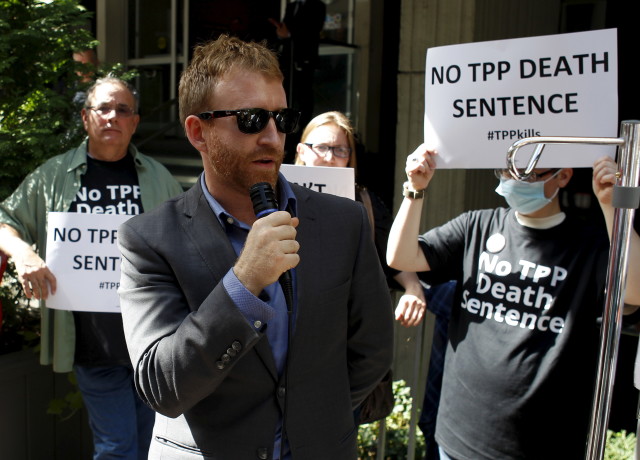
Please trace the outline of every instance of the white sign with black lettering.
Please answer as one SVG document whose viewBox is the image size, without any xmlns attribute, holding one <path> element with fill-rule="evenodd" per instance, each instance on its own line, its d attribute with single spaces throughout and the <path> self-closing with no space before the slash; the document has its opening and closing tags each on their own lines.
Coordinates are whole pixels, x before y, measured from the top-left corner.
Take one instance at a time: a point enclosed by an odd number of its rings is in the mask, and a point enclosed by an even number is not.
<svg viewBox="0 0 640 460">
<path fill-rule="evenodd" d="M 617 37 L 615 29 L 594 31 L 436 47 L 428 50 L 426 60 L 424 138 L 428 148 L 435 148 L 439 154 L 437 162 L 439 168 L 505 168 L 507 149 L 518 139 L 537 136 L 618 137 L 617 70 Z M 590 167 L 598 156 L 616 154 L 613 146 L 547 145 L 539 163 L 539 167 Z M 525 167 L 533 150 L 532 146 L 523 148 L 517 153 L 518 167 Z"/>
<path fill-rule="evenodd" d="M 117 227 L 132 216 L 124 214 L 94 214 L 84 213 L 50 212 L 48 216 L 46 261 L 49 268 L 56 277 L 57 283 L 57 291 L 47 299 L 47 307 L 55 309 L 100 312 L 120 312 L 117 290 L 119 286 L 121 256 L 117 246 Z"/>
<path fill-rule="evenodd" d="M 314 166 L 309 166 L 282 164 L 280 171 L 288 181 L 313 190 L 323 193 L 327 193 L 348 198 L 355 200 L 355 180 L 353 168 Z"/>
</svg>

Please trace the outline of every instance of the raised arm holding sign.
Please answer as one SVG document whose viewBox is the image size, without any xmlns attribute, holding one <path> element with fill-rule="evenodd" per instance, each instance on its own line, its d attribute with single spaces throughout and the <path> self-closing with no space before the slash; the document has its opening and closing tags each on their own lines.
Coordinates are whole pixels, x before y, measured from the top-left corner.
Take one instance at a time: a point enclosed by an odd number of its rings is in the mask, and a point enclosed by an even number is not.
<svg viewBox="0 0 640 460">
<path fill-rule="evenodd" d="M 441 453 L 452 458 L 495 459 L 584 458 L 597 358 L 598 330 L 595 323 L 602 310 L 609 241 L 605 229 L 585 224 L 562 211 L 558 194 L 572 179 L 573 169 L 565 166 L 593 164 L 593 188 L 607 223 L 612 219 L 611 190 L 616 181 L 617 165 L 608 155 L 594 160 L 582 150 L 562 157 L 545 153 L 546 160 L 525 180 L 514 180 L 506 169 L 506 150 L 515 139 L 489 139 L 496 148 L 485 149 L 479 135 L 487 132 L 487 120 L 501 125 L 498 131 L 510 131 L 520 115 L 528 121 L 527 94 L 538 94 L 515 85 L 500 110 L 511 113 L 508 117 L 490 107 L 508 92 L 487 96 L 455 95 L 464 100 L 464 117 L 456 118 L 455 99 L 438 107 L 444 112 L 449 105 L 449 119 L 425 118 L 427 141 L 408 156 L 406 166 L 408 187 L 413 193 L 404 199 L 392 227 L 387 254 L 389 265 L 398 269 L 429 272 L 432 279 L 458 280 L 451 318 L 436 433 Z M 419 236 L 422 196 L 438 167 L 494 167 L 499 181 L 496 191 L 505 198 L 510 207 L 468 212 Z M 538 93 L 547 95 L 577 93 L 573 96 L 554 98 L 551 106 L 542 104 L 535 123 L 526 121 L 527 129 L 554 125 L 552 134 L 565 135 L 569 125 L 579 134 L 583 134 L 585 127 L 594 127 L 594 135 L 610 136 L 609 121 L 615 126 L 614 100 L 587 115 L 587 108 L 603 104 L 602 93 L 615 94 L 615 83 L 586 93 L 577 86 L 570 90 L 550 86 Z M 582 70 L 571 76 L 578 82 L 588 73 L 613 72 L 615 48 L 601 49 L 612 31 L 597 31 L 593 36 L 580 34 L 584 46 L 593 47 L 594 52 L 579 60 L 574 36 L 526 38 L 518 43 L 547 42 L 536 56 L 573 56 Z M 508 82 L 510 72 L 538 64 L 538 73 L 549 85 L 576 63 L 565 60 L 533 60 L 523 65 L 466 66 L 480 88 L 485 81 Z M 625 302 L 640 304 L 640 275 L 633 269 L 630 273 Z M 464 126 L 465 136 L 457 136 L 478 144 L 481 158 L 465 156 L 469 149 L 458 145 L 452 133 Z M 640 267 L 638 234 L 632 235 L 630 265 Z M 495 51 L 511 47 L 514 41 L 489 43 Z M 427 114 L 435 114 L 430 96 L 427 82 Z M 519 49 L 519 56 L 532 56 L 529 46 Z M 609 60 L 605 72 L 602 56 Z M 429 147 L 439 144 L 438 154 Z"/>
</svg>

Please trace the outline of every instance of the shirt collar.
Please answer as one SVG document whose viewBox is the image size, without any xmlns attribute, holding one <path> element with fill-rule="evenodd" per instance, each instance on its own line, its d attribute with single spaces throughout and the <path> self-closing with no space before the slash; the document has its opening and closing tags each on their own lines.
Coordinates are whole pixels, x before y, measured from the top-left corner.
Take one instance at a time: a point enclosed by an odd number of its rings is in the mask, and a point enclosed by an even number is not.
<svg viewBox="0 0 640 460">
<path fill-rule="evenodd" d="M 565 212 L 560 212 L 551 216 L 547 217 L 537 218 L 526 216 L 519 214 L 516 210 L 515 214 L 517 221 L 523 226 L 542 230 L 551 228 L 561 224 L 565 220 L 566 216 Z"/>
<path fill-rule="evenodd" d="M 89 139 L 87 136 L 84 140 L 76 149 L 69 165 L 68 172 L 84 166 L 87 164 L 88 146 Z M 133 157 L 134 161 L 137 165 L 141 164 L 140 160 L 138 157 L 138 151 L 134 144 L 130 143 L 128 146 L 128 153 Z"/>
<path fill-rule="evenodd" d="M 200 184 L 207 202 L 216 216 L 221 225 L 226 228 L 226 225 L 233 224 L 243 227 L 250 228 L 245 224 L 239 221 L 224 209 L 222 205 L 211 195 L 207 188 L 205 180 L 205 173 L 203 172 L 200 177 Z M 277 196 L 280 198 L 278 202 L 278 209 L 282 211 L 287 211 L 293 216 L 297 216 L 297 201 L 289 183 L 280 172 L 278 175 L 277 187 L 278 191 Z"/>
<path fill-rule="evenodd" d="M 78 168 L 86 165 L 87 159 L 88 137 L 76 148 L 72 158 L 69 164 L 68 172 L 69 172 Z"/>
</svg>

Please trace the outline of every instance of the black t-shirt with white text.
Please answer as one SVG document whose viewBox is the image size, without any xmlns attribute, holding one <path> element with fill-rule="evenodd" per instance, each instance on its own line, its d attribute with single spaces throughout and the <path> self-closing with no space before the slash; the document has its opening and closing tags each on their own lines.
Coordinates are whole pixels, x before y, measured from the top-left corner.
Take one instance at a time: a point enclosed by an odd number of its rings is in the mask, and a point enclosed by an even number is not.
<svg viewBox="0 0 640 460">
<path fill-rule="evenodd" d="M 437 443 L 452 457 L 458 459 L 584 459 L 597 358 L 598 329 L 596 320 L 601 311 L 607 263 L 608 240 L 604 232 L 581 224 L 568 217 L 558 226 L 545 230 L 526 227 L 518 223 L 513 210 L 499 209 L 468 212 L 420 237 L 420 243 L 433 274 L 445 280 L 458 279 L 456 297 L 452 309 L 436 433 Z"/>
<path fill-rule="evenodd" d="M 110 214 L 125 214 L 136 215 L 143 211 L 137 174 L 132 156 L 128 153 L 123 159 L 112 162 L 97 160 L 87 156 L 87 171 L 82 177 L 80 188 L 68 212 Z M 121 315 L 116 313 L 73 311 L 76 329 L 75 364 L 89 366 L 131 365 L 125 341 Z"/>
</svg>

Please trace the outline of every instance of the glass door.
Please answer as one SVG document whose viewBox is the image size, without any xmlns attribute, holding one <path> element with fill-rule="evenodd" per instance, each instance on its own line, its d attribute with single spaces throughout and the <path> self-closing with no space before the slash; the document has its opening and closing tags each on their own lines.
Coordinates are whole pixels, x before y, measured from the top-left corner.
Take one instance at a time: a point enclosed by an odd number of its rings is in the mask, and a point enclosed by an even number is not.
<svg viewBox="0 0 640 460">
<path fill-rule="evenodd" d="M 356 47 L 354 43 L 354 0 L 324 0 L 326 7 L 326 18 L 322 32 L 319 51 L 320 59 L 316 72 L 314 89 L 315 101 L 314 113 L 318 114 L 331 110 L 337 110 L 341 111 L 353 119 L 353 93 L 353 72 L 356 55 Z"/>
<path fill-rule="evenodd" d="M 188 25 L 187 23 L 189 0 L 133 0 L 128 3 L 128 66 L 138 69 L 139 75 L 134 83 L 140 93 L 140 110 L 143 116 L 139 131 L 147 132 L 168 129 L 169 124 L 177 122 L 177 91 L 179 75 L 186 65 L 185 47 Z"/>
</svg>

